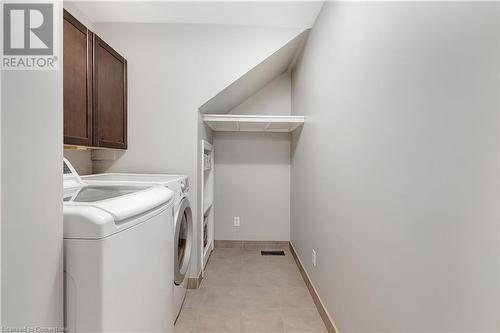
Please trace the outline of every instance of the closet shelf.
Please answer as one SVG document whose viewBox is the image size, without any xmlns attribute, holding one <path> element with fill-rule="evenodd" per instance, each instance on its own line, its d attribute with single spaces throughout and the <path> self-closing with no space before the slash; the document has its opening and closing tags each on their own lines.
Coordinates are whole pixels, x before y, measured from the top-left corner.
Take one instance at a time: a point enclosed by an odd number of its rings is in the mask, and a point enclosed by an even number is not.
<svg viewBox="0 0 500 333">
<path fill-rule="evenodd" d="M 220 114 L 205 114 L 203 117 L 203 121 L 214 131 L 239 132 L 291 132 L 303 125 L 305 118 L 304 116 L 280 116 L 258 115 L 242 115 Z"/>
</svg>

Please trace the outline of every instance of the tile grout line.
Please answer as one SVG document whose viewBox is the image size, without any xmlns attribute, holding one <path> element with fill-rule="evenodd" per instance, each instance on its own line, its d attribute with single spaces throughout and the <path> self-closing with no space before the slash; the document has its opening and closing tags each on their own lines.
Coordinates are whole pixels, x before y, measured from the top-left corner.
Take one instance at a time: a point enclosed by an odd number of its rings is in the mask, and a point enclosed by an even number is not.
<svg viewBox="0 0 500 333">
<path fill-rule="evenodd" d="M 238 296 L 240 305 L 238 311 L 239 315 L 239 319 L 233 328 L 235 332 L 241 332 L 243 329 L 243 313 L 246 311 L 259 310 L 266 309 L 275 311 L 277 315 L 276 317 L 280 322 L 283 328 L 282 332 L 286 332 L 285 328 L 286 324 L 285 317 L 283 311 L 292 310 L 303 311 L 317 310 L 315 307 L 315 301 L 310 292 L 305 290 L 309 287 L 301 275 L 295 275 L 301 280 L 301 286 L 289 285 L 283 286 L 281 285 L 272 287 L 272 290 L 282 294 L 286 290 L 304 290 L 307 294 L 308 298 L 311 303 L 311 306 L 287 306 L 288 302 L 279 301 L 276 307 L 274 306 L 269 308 L 254 307 L 244 308 L 242 307 L 244 297 L 242 293 L 246 286 L 243 283 L 240 277 L 240 283 L 234 289 L 238 291 Z M 287 258 L 286 257 L 287 265 L 285 266 L 295 267 L 294 272 L 289 272 L 293 275 L 302 273 L 297 265 L 296 259 L 290 249 L 282 248 L 286 250 Z M 196 318 L 193 318 L 195 323 L 194 323 L 197 330 L 201 329 L 202 325 L 201 317 L 203 312 L 202 313 L 201 307 L 196 307 L 192 307 L 197 309 Z M 274 257 L 270 257 L 268 258 L 264 258 L 264 262 L 272 265 L 274 263 L 283 263 Z M 208 285 L 204 284 L 202 288 L 207 288 L 207 290 L 221 288 L 226 289 L 226 287 L 218 285 Z M 245 265 L 245 256 L 238 256 L 234 262 Z M 236 250 L 255 250 L 257 257 L 261 256 L 257 254 L 259 249 L 260 248 L 247 248 L 241 247 Z M 204 304 L 209 296 L 209 294 L 204 293 L 201 298 L 201 304 Z M 231 260 L 234 257 L 224 255 L 223 257 L 216 260 L 220 266 L 220 260 L 229 259 Z M 320 323 L 326 326 L 321 317 Z M 210 281 L 204 279 L 203 283 Z M 254 286 L 257 288 L 266 288 L 264 287 Z M 212 265 L 216 263 L 211 261 Z M 197 293 L 194 289 L 192 292 Z"/>
</svg>

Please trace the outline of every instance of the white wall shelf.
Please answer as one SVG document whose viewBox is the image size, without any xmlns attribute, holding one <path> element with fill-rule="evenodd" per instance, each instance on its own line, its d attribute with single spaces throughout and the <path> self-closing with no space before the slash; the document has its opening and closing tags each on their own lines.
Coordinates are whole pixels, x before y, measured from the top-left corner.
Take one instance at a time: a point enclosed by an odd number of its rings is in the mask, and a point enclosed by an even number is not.
<svg viewBox="0 0 500 333">
<path fill-rule="evenodd" d="M 239 132 L 292 132 L 303 124 L 305 120 L 305 116 L 280 116 L 258 115 L 242 115 L 220 114 L 205 114 L 203 117 L 203 121 L 214 131 Z"/>
</svg>

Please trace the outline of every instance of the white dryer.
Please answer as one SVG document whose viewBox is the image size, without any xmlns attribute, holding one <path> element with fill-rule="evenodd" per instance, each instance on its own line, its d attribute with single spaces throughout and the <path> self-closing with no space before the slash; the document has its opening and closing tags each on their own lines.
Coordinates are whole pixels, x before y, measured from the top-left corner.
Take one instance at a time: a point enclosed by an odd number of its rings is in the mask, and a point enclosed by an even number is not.
<svg viewBox="0 0 500 333">
<path fill-rule="evenodd" d="M 64 166 L 64 260 L 65 282 L 65 326 L 71 332 L 173 332 L 173 289 L 163 282 L 174 278 L 171 268 L 173 266 L 172 253 L 173 240 L 172 233 L 174 192 L 162 186 L 147 186 L 121 185 L 101 183 L 87 184 L 80 179 L 72 167 L 66 162 Z"/>
<path fill-rule="evenodd" d="M 187 275 L 192 256 L 193 246 L 193 219 L 190 201 L 190 189 L 188 176 L 182 175 L 158 174 L 137 174 L 115 173 L 105 173 L 103 174 L 96 174 L 82 177 L 83 181 L 90 184 L 95 183 L 119 183 L 123 185 L 131 185 L 140 186 L 158 184 L 165 186 L 175 193 L 174 208 L 174 244 L 173 248 L 174 256 L 174 292 L 174 319 L 178 316 L 185 298 L 188 280 Z"/>
</svg>

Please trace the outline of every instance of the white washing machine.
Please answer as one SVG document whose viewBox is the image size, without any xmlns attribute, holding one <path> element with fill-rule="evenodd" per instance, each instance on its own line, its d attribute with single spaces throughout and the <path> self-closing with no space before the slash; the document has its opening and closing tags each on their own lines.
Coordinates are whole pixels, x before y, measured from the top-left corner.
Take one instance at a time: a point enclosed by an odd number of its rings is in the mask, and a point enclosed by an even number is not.
<svg viewBox="0 0 500 333">
<path fill-rule="evenodd" d="M 175 319 L 179 315 L 186 293 L 188 280 L 187 275 L 191 259 L 193 248 L 193 218 L 190 203 L 190 189 L 188 176 L 182 175 L 156 174 L 136 174 L 114 173 L 105 173 L 86 176 L 81 177 L 83 181 L 90 184 L 95 183 L 119 183 L 123 185 L 132 185 L 139 186 L 159 184 L 164 186 L 175 192 L 174 209 L 174 243 L 173 247 L 174 255 L 174 312 L 173 314 Z"/>
<path fill-rule="evenodd" d="M 101 183 L 87 184 L 81 180 L 70 165 L 64 163 L 64 260 L 65 282 L 65 326 L 71 332 L 173 332 L 173 289 L 164 282 L 172 279 L 173 213 L 174 192 L 162 186 L 148 186 L 122 185 Z"/>
</svg>

